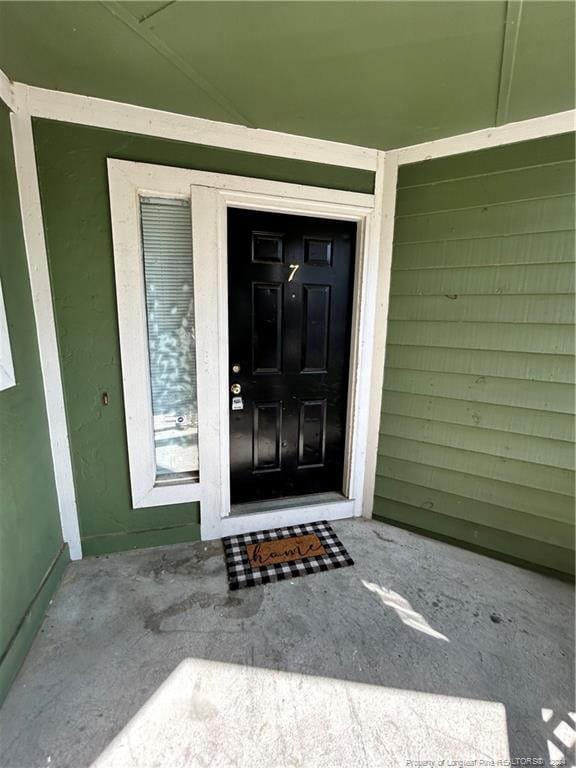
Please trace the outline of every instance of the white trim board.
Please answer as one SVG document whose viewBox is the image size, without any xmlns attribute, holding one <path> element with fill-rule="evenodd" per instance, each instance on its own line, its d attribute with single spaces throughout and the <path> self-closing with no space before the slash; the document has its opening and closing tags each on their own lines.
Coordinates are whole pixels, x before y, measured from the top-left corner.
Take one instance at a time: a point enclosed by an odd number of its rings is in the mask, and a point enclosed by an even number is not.
<svg viewBox="0 0 576 768">
<path fill-rule="evenodd" d="M 468 132 L 417 144 L 387 150 L 365 147 L 210 120 L 78 94 L 40 88 L 17 82 L 12 83 L 0 69 L 0 95 L 13 110 L 23 109 L 35 117 L 216 147 L 251 153 L 365 170 L 376 172 L 379 154 L 390 151 L 397 152 L 399 165 L 412 163 L 570 132 L 576 130 L 576 109 L 568 110 Z"/>
<path fill-rule="evenodd" d="M 0 391 L 10 388 L 16 384 L 11 347 L 4 299 L 1 282 L 0 283 Z"/>
<path fill-rule="evenodd" d="M 18 110 L 18 103 L 14 88 L 14 85 L 2 70 L 0 70 L 0 98 L 13 113 Z"/>
<path fill-rule="evenodd" d="M 342 143 L 323 140 L 210 120 L 60 91 L 49 90 L 15 83 L 16 100 L 33 116 L 48 119 L 216 147 L 239 151 L 331 165 L 376 171 L 378 150 Z"/>
<path fill-rule="evenodd" d="M 331 519 L 362 514 L 366 447 L 366 394 L 369 390 L 372 348 L 370 341 L 378 257 L 378 243 L 372 223 L 374 199 L 371 195 L 109 159 L 108 168 L 111 203 L 121 356 L 133 507 L 200 501 L 201 533 L 203 540 L 253 529 L 309 521 L 320 514 Z M 351 348 L 344 499 L 321 505 L 307 503 L 260 513 L 231 514 L 230 494 L 229 423 L 227 252 L 227 210 L 229 206 L 357 222 L 358 235 Z M 198 407 L 198 429 L 200 464 L 200 481 L 156 488 L 151 423 L 148 360 L 137 200 L 142 196 L 160 196 L 191 199 L 192 216 Z"/>
<path fill-rule="evenodd" d="M 346 500 L 321 503 L 311 503 L 296 507 L 288 506 L 283 509 L 279 508 L 266 512 L 254 512 L 246 514 L 235 514 L 221 519 L 219 536 L 239 535 L 256 531 L 270 529 L 292 525 L 300 525 L 325 520 L 349 519 L 355 516 L 354 501 L 346 499 Z"/>
<path fill-rule="evenodd" d="M 128 183 L 138 185 L 138 189 L 151 193 L 171 194 L 176 188 L 181 196 L 188 196 L 191 186 L 213 188 L 226 192 L 301 200 L 312 207 L 316 201 L 321 207 L 327 204 L 344 205 L 351 207 L 368 208 L 373 207 L 374 195 L 361 193 L 240 176 L 145 163 L 114 160 L 109 159 L 108 168 L 122 169 Z"/>
<path fill-rule="evenodd" d="M 45 239 L 31 120 L 30 116 L 21 112 L 11 114 L 12 134 L 23 230 L 36 326 L 53 462 L 63 539 L 69 546 L 71 559 L 80 559 L 82 554 L 64 399 Z"/>
<path fill-rule="evenodd" d="M 432 159 L 476 151 L 513 143 L 571 132 L 576 130 L 576 109 L 561 112 L 475 131 L 391 150 L 397 154 L 399 165 L 415 163 Z"/>
<path fill-rule="evenodd" d="M 376 177 L 375 236 L 379 256 L 374 289 L 376 297 L 372 326 L 373 332 L 373 349 L 370 387 L 366 395 L 367 426 L 363 515 L 371 518 L 372 513 L 376 475 L 377 454 L 381 416 L 381 406 L 384 375 L 388 318 L 390 276 L 392 261 L 398 166 L 398 154 L 390 151 L 381 157 Z"/>
</svg>

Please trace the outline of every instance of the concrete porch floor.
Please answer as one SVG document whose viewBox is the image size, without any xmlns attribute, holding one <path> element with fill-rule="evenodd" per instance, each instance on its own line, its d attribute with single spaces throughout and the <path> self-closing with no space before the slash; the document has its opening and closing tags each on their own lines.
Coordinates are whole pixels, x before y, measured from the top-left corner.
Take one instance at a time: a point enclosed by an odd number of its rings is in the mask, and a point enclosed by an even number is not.
<svg viewBox="0 0 576 768">
<path fill-rule="evenodd" d="M 573 729 L 573 590 L 568 584 L 376 522 L 346 521 L 333 524 L 357 564 L 353 567 L 229 594 L 220 543 L 198 543 L 105 556 L 71 564 L 40 632 L 0 714 L 3 768 L 75 768 L 221 766 L 366 767 L 440 765 L 439 760 L 472 761 L 478 766 L 509 758 L 542 759 L 532 765 L 549 765 L 564 755 L 572 766 L 567 746 Z"/>
</svg>

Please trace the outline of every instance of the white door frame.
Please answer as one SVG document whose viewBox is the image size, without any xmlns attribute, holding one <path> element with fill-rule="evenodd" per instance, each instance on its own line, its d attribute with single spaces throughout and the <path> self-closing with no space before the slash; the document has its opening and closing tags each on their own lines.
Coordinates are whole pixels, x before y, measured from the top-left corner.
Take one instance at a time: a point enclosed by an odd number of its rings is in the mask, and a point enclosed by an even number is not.
<svg viewBox="0 0 576 768">
<path fill-rule="evenodd" d="M 366 449 L 368 434 L 368 403 L 364 393 L 369 390 L 373 356 L 375 285 L 378 275 L 378 234 L 374 226 L 374 195 L 115 160 L 108 160 L 121 349 L 130 468 L 134 509 L 158 503 L 155 493 L 163 493 L 162 504 L 200 501 L 201 536 L 204 540 L 244 532 L 323 519 L 337 519 L 362 515 Z M 245 514 L 230 514 L 229 393 L 228 362 L 227 209 L 231 207 L 350 221 L 358 224 L 350 360 L 343 500 L 318 504 L 307 504 Z M 154 489 L 150 479 L 150 435 L 142 433 L 142 424 L 149 424 L 150 399 L 142 387 L 143 375 L 148 363 L 142 322 L 143 283 L 137 218 L 139 195 L 190 198 L 192 209 L 193 254 L 195 283 L 200 482 Z"/>
</svg>

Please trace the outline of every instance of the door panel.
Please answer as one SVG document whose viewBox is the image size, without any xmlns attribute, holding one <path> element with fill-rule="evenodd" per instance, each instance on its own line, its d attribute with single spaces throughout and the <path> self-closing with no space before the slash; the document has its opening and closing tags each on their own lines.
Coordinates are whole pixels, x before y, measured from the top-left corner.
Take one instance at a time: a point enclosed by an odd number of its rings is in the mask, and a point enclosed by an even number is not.
<svg viewBox="0 0 576 768">
<path fill-rule="evenodd" d="M 230 383 L 240 388 L 239 394 L 230 393 L 231 502 L 236 503 L 331 491 L 342 492 L 356 224 L 308 217 L 228 209 L 228 254 L 230 369 Z"/>
<path fill-rule="evenodd" d="M 269 373 L 281 373 L 282 356 L 283 306 L 282 296 L 284 287 L 280 284 L 262 283 L 254 283 L 252 287 L 252 368 L 254 374 Z"/>
<path fill-rule="evenodd" d="M 253 441 L 253 470 L 258 472 L 276 470 L 280 469 L 281 415 L 281 402 L 274 403 L 255 403 L 253 410 L 254 418 Z"/>
<path fill-rule="evenodd" d="M 252 261 L 256 263 L 283 263 L 283 238 L 281 234 L 252 232 Z"/>
<path fill-rule="evenodd" d="M 319 467 L 324 465 L 325 445 L 326 413 L 326 399 L 316 401 L 305 401 L 301 404 L 300 411 L 298 467 Z"/>
<path fill-rule="evenodd" d="M 324 285 L 303 285 L 303 309 L 302 369 L 302 373 L 327 373 L 327 366 L 328 341 L 330 328 L 330 286 Z"/>
</svg>

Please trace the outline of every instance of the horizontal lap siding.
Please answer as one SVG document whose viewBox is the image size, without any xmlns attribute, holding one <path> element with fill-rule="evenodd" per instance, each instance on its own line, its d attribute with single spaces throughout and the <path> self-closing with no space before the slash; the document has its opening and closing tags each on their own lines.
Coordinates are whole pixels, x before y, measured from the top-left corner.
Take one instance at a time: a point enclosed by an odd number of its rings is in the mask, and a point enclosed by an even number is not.
<svg viewBox="0 0 576 768">
<path fill-rule="evenodd" d="M 567 135 L 407 166 L 400 170 L 374 515 L 560 571 L 573 572 L 574 522 L 574 135 Z"/>
</svg>

